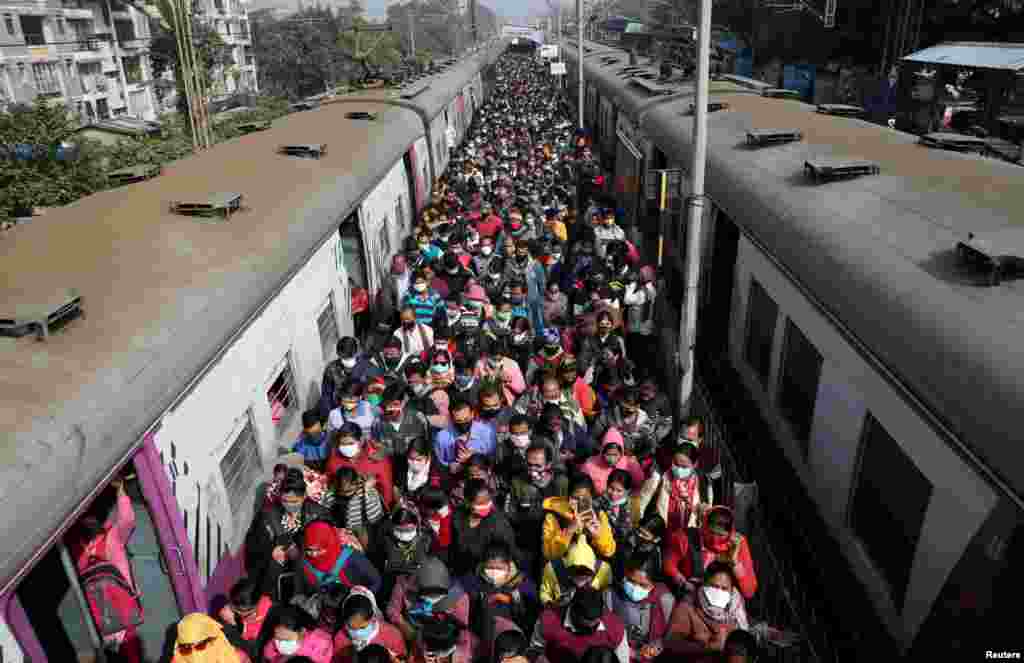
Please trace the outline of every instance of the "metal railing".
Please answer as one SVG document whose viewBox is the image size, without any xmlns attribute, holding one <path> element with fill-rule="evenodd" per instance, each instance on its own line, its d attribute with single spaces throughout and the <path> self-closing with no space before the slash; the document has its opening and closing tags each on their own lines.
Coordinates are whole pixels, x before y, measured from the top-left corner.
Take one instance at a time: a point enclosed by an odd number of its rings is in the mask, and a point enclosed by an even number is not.
<svg viewBox="0 0 1024 663">
<path fill-rule="evenodd" d="M 803 641 L 788 649 L 769 648 L 768 660 L 826 663 L 860 660 L 866 651 L 889 652 L 897 650 L 821 517 L 750 398 L 740 385 L 739 377 L 724 357 L 699 357 L 693 395 L 692 413 L 702 417 L 705 425 L 705 444 L 718 451 L 722 467 L 721 486 L 755 482 L 760 495 L 748 514 L 747 536 L 758 575 L 759 589 L 749 605 L 752 618 L 801 635 Z M 732 501 L 732 490 L 727 490 L 727 503 Z"/>
</svg>

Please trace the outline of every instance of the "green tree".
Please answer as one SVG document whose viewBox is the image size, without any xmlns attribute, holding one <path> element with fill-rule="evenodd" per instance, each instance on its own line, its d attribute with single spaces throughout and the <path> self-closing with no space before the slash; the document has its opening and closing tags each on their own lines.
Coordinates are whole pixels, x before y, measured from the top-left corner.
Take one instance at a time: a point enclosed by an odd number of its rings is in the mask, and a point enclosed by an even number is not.
<svg viewBox="0 0 1024 663">
<path fill-rule="evenodd" d="M 159 0 L 157 5 L 161 15 L 161 20 L 153 22 L 153 38 L 150 45 L 150 51 L 154 78 L 159 78 L 167 70 L 173 71 L 177 93 L 177 108 L 184 116 L 188 116 L 188 102 L 184 89 L 184 79 L 181 73 L 176 40 L 174 30 L 173 14 L 169 0 Z M 202 21 L 194 13 L 192 24 L 193 43 L 196 49 L 198 62 L 202 63 L 205 88 L 210 91 L 215 72 L 230 63 L 230 48 L 213 28 Z"/>
<path fill-rule="evenodd" d="M 258 37 L 254 42 L 254 50 L 261 78 L 261 86 L 265 91 L 294 99 L 322 92 L 344 78 L 345 60 L 337 45 L 341 30 L 341 18 L 327 9 L 309 8 L 288 19 L 260 22 Z"/>
<path fill-rule="evenodd" d="M 347 59 L 361 67 L 364 80 L 373 77 L 374 70 L 386 65 L 394 65 L 401 62 L 401 34 L 396 31 L 374 31 L 372 25 L 360 16 L 353 16 L 351 28 L 344 31 L 339 37 L 338 44 Z"/>
<path fill-rule="evenodd" d="M 31 213 L 32 208 L 64 205 L 104 187 L 106 183 L 101 157 L 102 147 L 90 141 L 78 139 L 73 141 L 78 147 L 77 159 L 64 160 L 57 157 L 57 149 L 71 140 L 78 125 L 77 117 L 65 106 L 39 101 L 32 105 L 15 105 L 0 115 L 0 144 L 9 150 L 18 145 L 31 146 L 37 152 L 32 159 L 15 159 L 10 153 L 0 156 L 0 203 L 0 217 L 10 217 Z"/>
</svg>

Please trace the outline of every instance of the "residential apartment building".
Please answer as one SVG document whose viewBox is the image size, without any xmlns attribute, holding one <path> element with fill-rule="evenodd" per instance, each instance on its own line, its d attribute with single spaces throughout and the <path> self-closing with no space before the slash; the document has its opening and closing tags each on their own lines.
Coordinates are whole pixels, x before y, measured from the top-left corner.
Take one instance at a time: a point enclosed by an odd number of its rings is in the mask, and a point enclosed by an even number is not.
<svg viewBox="0 0 1024 663">
<path fill-rule="evenodd" d="M 86 121 L 126 116 L 152 120 L 157 116 L 149 48 L 151 37 L 149 16 L 138 8 L 110 0 L 0 0 L 0 110 L 11 103 L 30 103 L 40 98 L 66 103 Z"/>
<path fill-rule="evenodd" d="M 200 13 L 200 17 L 215 29 L 230 50 L 229 63 L 214 72 L 212 94 L 216 96 L 244 92 L 258 92 L 255 57 L 253 53 L 251 28 L 246 5 L 239 0 L 198 0 L 194 4 Z"/>
</svg>

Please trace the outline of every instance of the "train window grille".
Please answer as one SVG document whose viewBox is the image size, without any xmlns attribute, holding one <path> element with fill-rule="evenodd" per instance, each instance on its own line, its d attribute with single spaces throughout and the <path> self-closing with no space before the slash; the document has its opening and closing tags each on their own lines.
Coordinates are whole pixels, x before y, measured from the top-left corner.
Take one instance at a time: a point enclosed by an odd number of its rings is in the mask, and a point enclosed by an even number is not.
<svg viewBox="0 0 1024 663">
<path fill-rule="evenodd" d="M 243 417 L 243 422 L 228 450 L 220 461 L 219 466 L 228 501 L 233 514 L 242 513 L 253 500 L 253 487 L 263 474 L 263 470 L 259 447 L 252 421 L 251 411 L 247 410 Z"/>
<path fill-rule="evenodd" d="M 336 351 L 336 345 L 340 337 L 340 332 L 338 326 L 333 293 L 330 293 L 327 300 L 325 307 L 319 315 L 317 321 L 319 336 L 321 342 L 323 359 L 327 362 L 334 358 L 334 354 Z"/>
<path fill-rule="evenodd" d="M 276 373 L 276 376 L 266 391 L 267 400 L 271 410 L 271 419 L 279 430 L 286 428 L 292 417 L 299 408 L 299 401 L 290 359 L 290 352 L 285 357 Z"/>
<path fill-rule="evenodd" d="M 810 435 L 813 421 L 822 364 L 822 357 L 820 353 L 793 322 L 787 319 L 778 391 L 778 407 L 790 426 L 791 432 L 800 445 L 804 458 L 808 458 Z"/>
<path fill-rule="evenodd" d="M 849 525 L 889 584 L 892 598 L 898 610 L 903 608 L 916 551 L 933 488 L 932 484 L 873 415 L 869 411 L 864 422 L 852 496 L 850 502 L 848 517 Z"/>
<path fill-rule="evenodd" d="M 395 214 L 396 220 L 400 229 L 405 229 L 407 220 L 405 210 L 404 200 L 400 195 L 396 201 L 395 210 Z"/>
<path fill-rule="evenodd" d="M 745 337 L 744 358 L 761 381 L 762 386 L 767 387 L 770 383 L 772 349 L 779 308 L 777 304 L 764 289 L 758 281 L 751 279 L 747 307 L 747 319 Z"/>
</svg>

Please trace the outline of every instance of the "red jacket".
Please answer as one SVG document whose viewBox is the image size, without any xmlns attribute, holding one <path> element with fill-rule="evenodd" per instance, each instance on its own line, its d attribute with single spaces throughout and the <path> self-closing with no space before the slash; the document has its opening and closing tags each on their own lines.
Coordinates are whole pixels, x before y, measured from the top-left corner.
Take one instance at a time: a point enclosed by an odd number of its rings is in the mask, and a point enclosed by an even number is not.
<svg viewBox="0 0 1024 663">
<path fill-rule="evenodd" d="M 717 559 L 725 558 L 734 560 L 734 571 L 738 584 L 737 588 L 745 600 L 750 600 L 757 590 L 757 580 L 748 543 L 744 535 L 735 532 L 729 538 L 726 551 L 716 552 L 705 540 L 710 534 L 705 528 L 701 533 L 702 547 L 701 554 L 704 568 Z M 701 575 L 694 573 L 687 530 L 674 531 L 666 543 L 663 560 L 663 570 L 667 577 L 675 580 L 688 579 Z"/>
<path fill-rule="evenodd" d="M 405 641 L 398 628 L 387 622 L 381 617 L 379 621 L 379 629 L 377 635 L 370 640 L 370 644 L 378 644 L 386 648 L 399 658 L 405 658 L 407 653 Z M 334 637 L 334 653 L 333 663 L 352 663 L 355 659 L 355 649 L 344 627 Z"/>
<path fill-rule="evenodd" d="M 347 466 L 353 467 L 360 476 L 373 476 L 375 480 L 375 487 L 381 496 L 386 509 L 390 510 L 394 503 L 394 487 L 392 463 L 390 458 L 385 456 L 378 459 L 373 458 L 378 449 L 373 445 L 364 443 L 359 455 L 351 459 L 343 456 L 336 449 L 331 452 L 326 465 L 326 473 L 332 478 L 338 470 Z"/>
<path fill-rule="evenodd" d="M 620 618 L 612 613 L 606 613 L 600 618 L 604 628 L 587 635 L 580 635 L 568 630 L 564 625 L 564 610 L 555 608 L 548 608 L 543 611 L 540 618 L 542 632 L 545 644 L 545 656 L 549 662 L 579 661 L 588 649 L 595 646 L 606 647 L 615 651 L 625 636 L 625 628 Z"/>
</svg>

